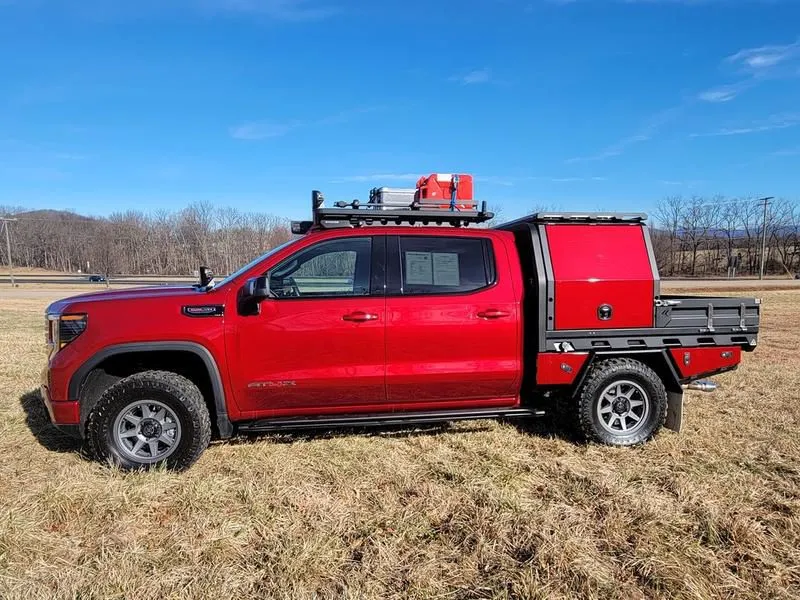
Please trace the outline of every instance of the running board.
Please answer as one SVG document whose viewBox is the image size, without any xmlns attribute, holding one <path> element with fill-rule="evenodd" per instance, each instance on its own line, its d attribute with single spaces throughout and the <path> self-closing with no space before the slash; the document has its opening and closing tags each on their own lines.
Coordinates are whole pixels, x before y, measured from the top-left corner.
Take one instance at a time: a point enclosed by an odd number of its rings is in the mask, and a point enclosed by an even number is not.
<svg viewBox="0 0 800 600">
<path fill-rule="evenodd" d="M 485 409 L 463 410 L 385 413 L 334 415 L 318 417 L 286 417 L 246 422 L 238 425 L 238 431 L 245 433 L 251 432 L 258 433 L 310 429 L 325 429 L 378 426 L 440 423 L 452 421 L 502 418 L 540 417 L 546 415 L 543 410 L 527 408 L 514 408 L 512 409 Z"/>
</svg>

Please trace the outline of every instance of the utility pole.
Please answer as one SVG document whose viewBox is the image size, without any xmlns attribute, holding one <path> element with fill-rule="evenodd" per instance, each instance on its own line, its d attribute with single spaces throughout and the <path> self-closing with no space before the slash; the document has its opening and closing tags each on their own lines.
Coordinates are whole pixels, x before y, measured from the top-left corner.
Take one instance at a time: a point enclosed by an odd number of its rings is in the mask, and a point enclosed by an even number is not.
<svg viewBox="0 0 800 600">
<path fill-rule="evenodd" d="M 13 272 L 13 266 L 11 253 L 10 236 L 10 230 L 9 223 L 17 219 L 4 218 L 0 217 L 0 221 L 2 221 L 5 232 L 7 250 L 7 254 L 9 271 L 10 280 L 12 288 L 13 288 L 15 284 Z"/>
<path fill-rule="evenodd" d="M 767 211 L 769 203 L 774 197 L 765 197 L 759 199 L 758 202 L 763 204 L 764 209 L 763 214 L 762 242 L 759 279 L 763 281 L 765 264 L 766 244 Z"/>
</svg>

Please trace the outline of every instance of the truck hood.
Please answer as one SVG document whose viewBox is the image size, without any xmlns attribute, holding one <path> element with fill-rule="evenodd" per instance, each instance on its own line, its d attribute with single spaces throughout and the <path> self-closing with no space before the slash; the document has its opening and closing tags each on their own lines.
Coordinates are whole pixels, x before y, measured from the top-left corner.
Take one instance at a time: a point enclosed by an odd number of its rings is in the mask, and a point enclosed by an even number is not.
<svg viewBox="0 0 800 600">
<path fill-rule="evenodd" d="M 47 309 L 47 313 L 62 313 L 68 306 L 76 304 L 129 300 L 163 298 L 184 296 L 190 298 L 207 294 L 190 286 L 158 286 L 154 287 L 134 288 L 122 290 L 112 290 L 82 294 L 65 298 L 52 303 Z"/>
</svg>

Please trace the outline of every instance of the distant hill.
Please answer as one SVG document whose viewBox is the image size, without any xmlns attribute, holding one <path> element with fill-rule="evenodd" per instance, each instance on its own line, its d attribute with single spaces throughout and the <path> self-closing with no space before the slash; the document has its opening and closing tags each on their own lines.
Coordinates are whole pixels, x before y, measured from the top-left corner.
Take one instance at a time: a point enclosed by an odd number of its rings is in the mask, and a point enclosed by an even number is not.
<svg viewBox="0 0 800 600">
<path fill-rule="evenodd" d="M 98 219 L 68 211 L 47 209 L 36 210 L 19 212 L 13 214 L 13 218 L 24 219 L 47 220 L 60 221 L 72 221 L 85 223 L 95 221 Z"/>
</svg>

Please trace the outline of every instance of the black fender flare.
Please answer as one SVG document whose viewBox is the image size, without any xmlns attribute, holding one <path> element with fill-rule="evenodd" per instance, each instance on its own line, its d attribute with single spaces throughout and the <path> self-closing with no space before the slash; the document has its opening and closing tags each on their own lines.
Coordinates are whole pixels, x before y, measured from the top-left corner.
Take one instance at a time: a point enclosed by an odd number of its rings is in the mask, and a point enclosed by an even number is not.
<svg viewBox="0 0 800 600">
<path fill-rule="evenodd" d="M 80 398 L 81 388 L 89 373 L 98 365 L 111 356 L 129 353 L 144 353 L 162 351 L 178 351 L 189 352 L 201 359 L 208 373 L 212 388 L 217 427 L 221 438 L 230 438 L 233 434 L 233 425 L 229 418 L 221 375 L 216 361 L 208 349 L 199 343 L 186 341 L 160 341 L 158 342 L 139 342 L 118 344 L 106 347 L 94 354 L 75 371 L 70 379 L 68 388 L 69 398 Z"/>
</svg>

